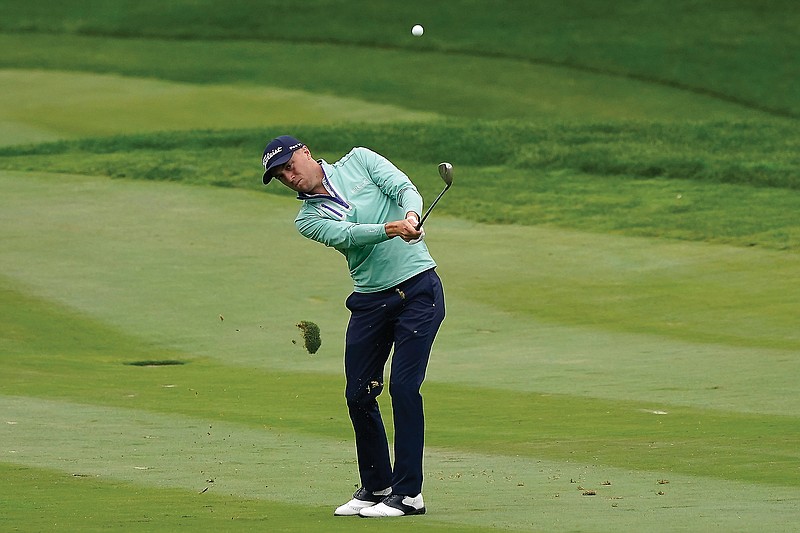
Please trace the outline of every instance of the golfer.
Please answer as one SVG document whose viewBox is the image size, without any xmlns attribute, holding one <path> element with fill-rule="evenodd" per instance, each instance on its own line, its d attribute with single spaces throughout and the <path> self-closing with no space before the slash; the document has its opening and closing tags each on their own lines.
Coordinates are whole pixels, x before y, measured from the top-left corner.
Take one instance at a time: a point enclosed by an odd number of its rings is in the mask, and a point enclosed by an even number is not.
<svg viewBox="0 0 800 533">
<path fill-rule="evenodd" d="M 274 178 L 298 193 L 297 198 L 303 202 L 295 221 L 297 228 L 302 235 L 339 251 L 345 256 L 355 289 L 345 302 L 351 314 L 347 329 L 344 361 L 346 381 L 345 397 L 354 431 L 361 486 L 349 501 L 335 509 L 336 516 L 391 517 L 426 513 L 422 496 L 424 429 L 423 401 L 420 392 L 433 342 L 445 314 L 444 293 L 431 256 L 423 240 L 424 232 L 416 229 L 423 203 L 420 195 L 408 177 L 384 157 L 366 148 L 356 147 L 334 164 L 314 159 L 308 147 L 293 137 L 286 135 L 270 140 L 263 153 L 263 184 L 267 184 Z M 393 348 L 389 387 L 395 425 L 394 464 L 392 468 L 386 432 L 377 401 L 384 388 L 384 369 Z"/>
</svg>

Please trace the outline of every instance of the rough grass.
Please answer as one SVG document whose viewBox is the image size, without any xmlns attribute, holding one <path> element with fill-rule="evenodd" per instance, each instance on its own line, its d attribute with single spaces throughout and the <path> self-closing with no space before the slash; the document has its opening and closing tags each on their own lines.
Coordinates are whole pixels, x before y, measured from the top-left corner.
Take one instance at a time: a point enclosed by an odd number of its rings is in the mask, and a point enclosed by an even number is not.
<svg viewBox="0 0 800 533">
<path fill-rule="evenodd" d="M 781 122 L 662 124 L 627 123 L 541 126 L 507 121 L 448 121 L 384 125 L 354 124 L 340 127 L 298 126 L 259 130 L 170 133 L 90 139 L 0 149 L 0 169 L 39 170 L 252 189 L 290 196 L 286 188 L 260 185 L 259 158 L 265 139 L 289 130 L 307 143 L 316 155 L 334 161 L 353 146 L 366 144 L 394 160 L 415 180 L 426 198 L 432 199 L 440 187 L 431 169 L 444 158 L 455 164 L 456 185 L 436 210 L 484 223 L 535 225 L 543 224 L 590 231 L 797 250 L 800 230 L 795 214 L 800 207 L 800 159 L 800 136 L 797 129 Z"/>
<path fill-rule="evenodd" d="M 0 28 L 8 32 L 162 38 L 173 40 L 209 39 L 218 40 L 255 40 L 284 43 L 288 41 L 446 52 L 458 56 L 463 54 L 493 58 L 512 58 L 541 64 L 562 65 L 594 72 L 610 73 L 686 89 L 796 118 L 800 112 L 800 90 L 795 82 L 800 48 L 798 9 L 792 1 L 713 0 L 700 3 L 690 0 L 670 2 L 628 0 L 601 6 L 591 0 L 527 2 L 523 0 L 506 0 L 483 4 L 465 0 L 435 3 L 416 0 L 407 2 L 333 3 L 322 0 L 308 1 L 302 11 L 287 9 L 281 3 L 240 0 L 223 4 L 185 0 L 178 2 L 86 1 L 43 7 L 34 3 L 15 0 L 6 2 Z M 293 31 L 277 33 L 273 25 L 263 23 L 272 13 L 280 13 L 281 23 Z M 428 29 L 422 39 L 411 38 L 410 27 L 420 22 Z M 223 69 L 214 69 L 207 74 L 219 75 Z"/>
<path fill-rule="evenodd" d="M 266 43 L 247 41 L 173 41 L 31 34 L 0 34 L 0 46 L 7 51 L 0 59 L 0 67 L 20 69 L 70 70 L 202 84 L 236 84 L 251 89 L 264 86 L 314 93 L 324 102 L 323 96 L 335 96 L 441 115 L 488 119 L 507 118 L 538 120 L 558 119 L 581 122 L 587 120 L 732 120 L 764 118 L 764 113 L 725 101 L 690 92 L 592 72 L 574 72 L 566 69 L 514 60 L 439 53 L 414 54 L 410 51 L 346 45 Z M 475 83 L 475 72 L 495 81 L 490 86 Z M 231 97 L 235 103 L 240 97 L 234 92 Z M 254 110 L 254 120 L 260 112 Z"/>
<path fill-rule="evenodd" d="M 671 178 L 714 183 L 730 183 L 800 190 L 800 134 L 791 122 L 686 123 L 682 124 L 636 123 L 615 123 L 574 125 L 554 124 L 541 125 L 512 121 L 452 120 L 406 124 L 350 124 L 341 127 L 298 125 L 291 126 L 293 132 L 317 152 L 342 153 L 365 142 L 390 157 L 421 163 L 436 163 L 446 156 L 455 164 L 529 170 L 572 170 L 601 177 L 614 176 L 637 178 Z M 23 165 L 13 156 L 56 155 L 61 161 L 70 153 L 85 155 L 110 154 L 121 159 L 117 172 L 85 165 L 85 171 L 118 176 L 132 163 L 123 159 L 141 157 L 143 152 L 164 153 L 179 160 L 183 152 L 214 149 L 231 151 L 225 159 L 232 171 L 245 172 L 254 166 L 252 162 L 267 137 L 290 126 L 275 126 L 262 130 L 203 132 L 181 132 L 130 137 L 97 138 L 24 147 L 0 148 L 0 162 L 5 168 L 20 169 Z M 52 167 L 54 161 L 42 159 L 41 167 L 68 172 L 81 171 L 76 163 Z M 511 189 L 518 188 L 513 175 L 504 175 L 503 180 Z M 212 164 L 212 156 L 198 160 L 198 164 Z M 143 164 L 157 173 L 161 165 Z M 37 169 L 35 160 L 26 168 Z M 170 174 L 180 181 L 181 174 Z"/>
</svg>

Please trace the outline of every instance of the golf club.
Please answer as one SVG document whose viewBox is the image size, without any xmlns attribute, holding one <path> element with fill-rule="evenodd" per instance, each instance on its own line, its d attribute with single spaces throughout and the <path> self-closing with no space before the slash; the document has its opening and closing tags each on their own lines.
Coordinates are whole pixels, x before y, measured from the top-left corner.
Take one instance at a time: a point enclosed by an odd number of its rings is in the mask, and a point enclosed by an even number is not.
<svg viewBox="0 0 800 533">
<path fill-rule="evenodd" d="M 439 174 L 446 185 L 442 191 L 428 208 L 415 229 L 420 230 L 424 222 L 440 199 L 452 184 L 453 178 L 453 166 L 447 162 L 443 162 L 438 165 Z"/>
</svg>

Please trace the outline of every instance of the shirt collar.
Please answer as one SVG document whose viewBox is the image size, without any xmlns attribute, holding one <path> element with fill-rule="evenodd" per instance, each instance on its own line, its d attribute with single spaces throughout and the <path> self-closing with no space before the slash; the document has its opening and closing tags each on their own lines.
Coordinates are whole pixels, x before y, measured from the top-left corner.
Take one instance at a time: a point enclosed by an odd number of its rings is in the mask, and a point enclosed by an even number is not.
<svg viewBox="0 0 800 533">
<path fill-rule="evenodd" d="M 322 159 L 318 160 L 323 172 L 323 186 L 332 194 L 316 194 L 298 193 L 297 199 L 302 200 L 331 200 L 346 209 L 350 209 L 350 206 L 343 196 L 338 193 L 332 183 L 328 173 L 332 176 L 336 168 L 330 165 Z"/>
<path fill-rule="evenodd" d="M 331 184 L 326 170 L 326 166 L 331 167 L 328 163 L 322 159 L 317 160 L 317 161 L 322 169 L 323 175 L 323 184 L 327 190 L 333 194 L 331 195 L 322 193 L 318 194 L 310 194 L 302 192 L 298 192 L 297 199 L 299 200 L 322 199 L 338 199 L 339 196 Z"/>
</svg>

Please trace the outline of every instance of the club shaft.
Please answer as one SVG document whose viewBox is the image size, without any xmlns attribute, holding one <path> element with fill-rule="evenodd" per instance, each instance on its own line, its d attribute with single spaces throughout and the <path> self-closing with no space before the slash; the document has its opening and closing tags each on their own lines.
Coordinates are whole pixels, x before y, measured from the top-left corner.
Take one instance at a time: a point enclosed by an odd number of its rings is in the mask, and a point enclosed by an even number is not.
<svg viewBox="0 0 800 533">
<path fill-rule="evenodd" d="M 418 224 L 416 228 L 419 231 L 428 216 L 441 198 L 449 188 L 451 186 L 447 185 L 441 192 L 429 207 Z"/>
</svg>

